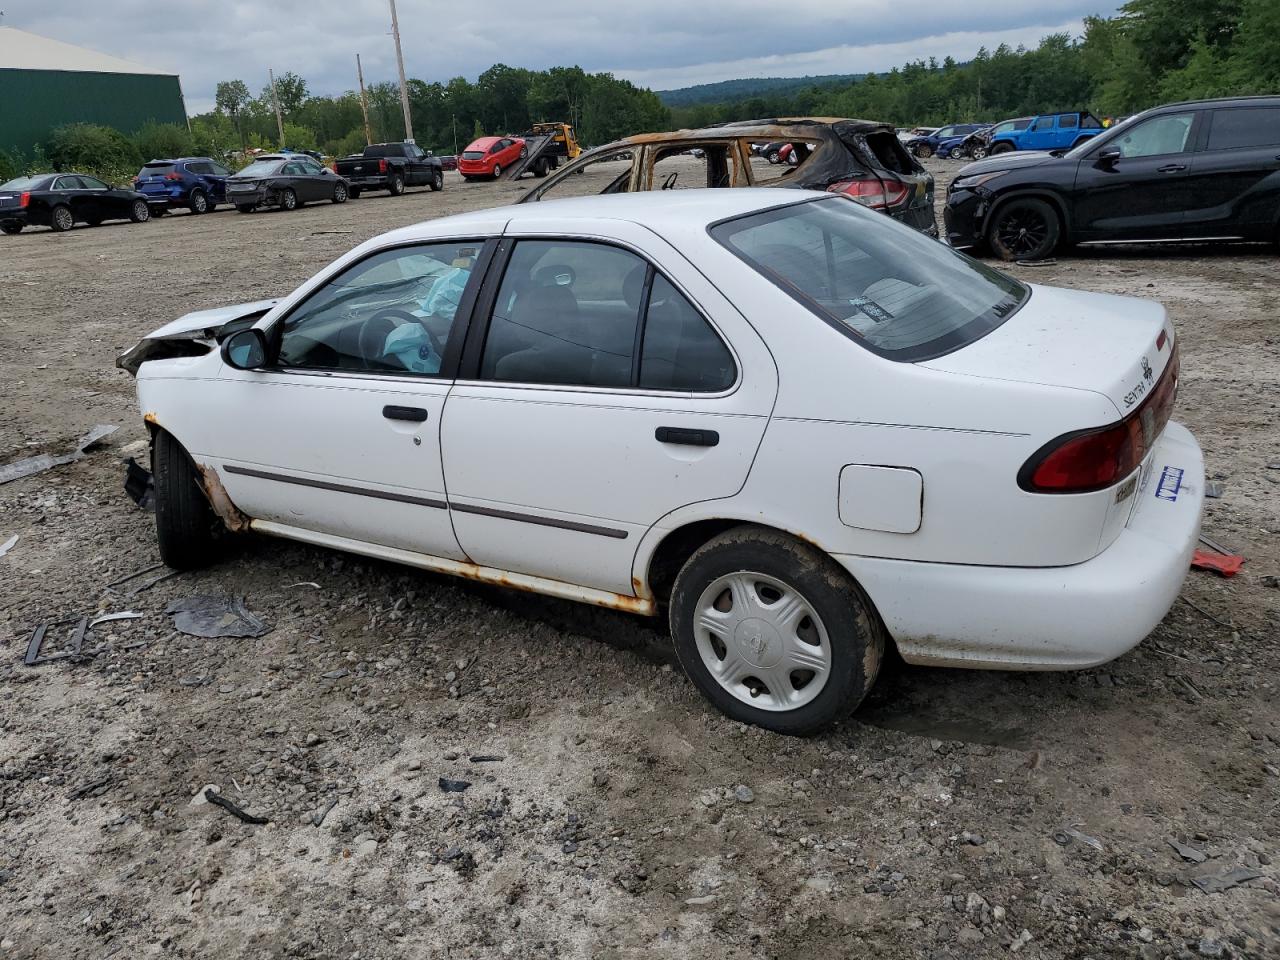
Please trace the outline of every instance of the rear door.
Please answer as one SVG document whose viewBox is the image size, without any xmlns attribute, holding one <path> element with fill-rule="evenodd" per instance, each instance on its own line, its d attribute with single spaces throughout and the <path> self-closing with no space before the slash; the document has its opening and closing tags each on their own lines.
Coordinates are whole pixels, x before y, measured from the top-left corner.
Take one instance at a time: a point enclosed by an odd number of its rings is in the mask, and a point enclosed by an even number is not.
<svg viewBox="0 0 1280 960">
<path fill-rule="evenodd" d="M 1202 151 L 1193 155 L 1188 173 L 1191 200 L 1187 216 L 1187 229 L 1193 236 L 1272 239 L 1280 210 L 1280 105 L 1243 105 L 1213 109 L 1206 112 Z"/>
<path fill-rule="evenodd" d="M 742 487 L 766 426 L 778 382 L 772 358 L 752 328 L 707 280 L 662 239 L 637 225 L 618 223 L 609 238 L 582 235 L 580 223 L 543 224 L 540 234 L 518 232 L 507 237 L 485 289 L 457 383 L 446 402 L 440 440 L 455 531 L 466 554 L 476 563 L 628 595 L 637 593 L 631 578 L 634 557 L 643 534 L 670 512 L 690 503 L 732 496 Z"/>
</svg>

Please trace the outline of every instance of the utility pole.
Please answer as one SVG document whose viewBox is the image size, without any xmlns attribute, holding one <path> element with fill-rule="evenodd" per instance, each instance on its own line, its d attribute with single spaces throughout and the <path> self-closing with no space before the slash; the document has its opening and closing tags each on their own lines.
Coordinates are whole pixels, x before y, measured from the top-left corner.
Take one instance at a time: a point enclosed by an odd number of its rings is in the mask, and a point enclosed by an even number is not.
<svg viewBox="0 0 1280 960">
<path fill-rule="evenodd" d="M 283 121 L 272 70 L 269 67 L 269 77 L 274 109 L 277 121 L 279 144 L 282 150 L 285 145 L 284 140 Z"/>
<path fill-rule="evenodd" d="M 410 143 L 415 142 L 413 133 L 406 81 L 395 0 L 390 0 L 390 6 L 392 21 L 392 30 L 395 44 L 398 68 L 401 100 L 405 124 L 405 141 Z"/>
<path fill-rule="evenodd" d="M 456 114 L 451 117 L 452 119 L 453 141 L 455 149 L 455 157 L 458 152 L 458 145 L 456 123 Z"/>
<path fill-rule="evenodd" d="M 364 124 L 364 129 L 366 137 L 366 144 L 372 143 L 372 138 L 369 119 L 366 93 L 363 81 L 361 62 L 359 53 L 356 57 L 362 112 Z"/>
</svg>

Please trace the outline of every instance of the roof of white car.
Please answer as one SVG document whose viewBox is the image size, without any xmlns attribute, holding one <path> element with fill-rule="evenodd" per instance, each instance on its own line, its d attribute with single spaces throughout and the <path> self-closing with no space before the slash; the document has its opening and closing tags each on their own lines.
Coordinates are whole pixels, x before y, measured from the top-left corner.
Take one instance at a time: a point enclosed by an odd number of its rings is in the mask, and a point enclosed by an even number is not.
<svg viewBox="0 0 1280 960">
<path fill-rule="evenodd" d="M 722 188 L 584 196 L 483 209 L 424 222 L 400 229 L 378 239 L 399 241 L 456 235 L 475 226 L 495 234 L 494 223 L 532 224 L 570 220 L 597 221 L 617 220 L 638 223 L 662 232 L 663 228 L 704 226 L 724 219 L 790 204 L 822 194 L 811 191 L 770 188 Z"/>
</svg>

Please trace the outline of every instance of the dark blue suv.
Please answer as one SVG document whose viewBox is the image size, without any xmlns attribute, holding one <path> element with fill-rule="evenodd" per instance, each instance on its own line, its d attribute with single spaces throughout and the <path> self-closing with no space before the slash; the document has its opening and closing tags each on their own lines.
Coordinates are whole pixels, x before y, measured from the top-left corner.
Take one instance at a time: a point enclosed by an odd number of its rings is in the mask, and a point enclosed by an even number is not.
<svg viewBox="0 0 1280 960">
<path fill-rule="evenodd" d="M 184 208 L 198 214 L 213 211 L 219 203 L 226 203 L 226 179 L 232 172 L 208 157 L 189 157 L 176 159 L 154 160 L 145 164 L 134 179 L 134 188 L 145 196 L 153 216 L 159 216 L 171 209 Z"/>
</svg>

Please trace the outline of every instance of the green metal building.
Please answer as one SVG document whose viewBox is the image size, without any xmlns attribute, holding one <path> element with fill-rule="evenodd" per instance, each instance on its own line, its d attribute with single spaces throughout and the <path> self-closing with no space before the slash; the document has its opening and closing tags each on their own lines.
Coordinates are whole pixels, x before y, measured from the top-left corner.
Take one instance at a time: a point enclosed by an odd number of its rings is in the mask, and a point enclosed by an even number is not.
<svg viewBox="0 0 1280 960">
<path fill-rule="evenodd" d="M 29 156 L 55 126 L 80 122 L 107 125 L 130 135 L 148 122 L 188 124 L 178 76 L 9 27 L 0 27 L 0 150 Z"/>
</svg>

